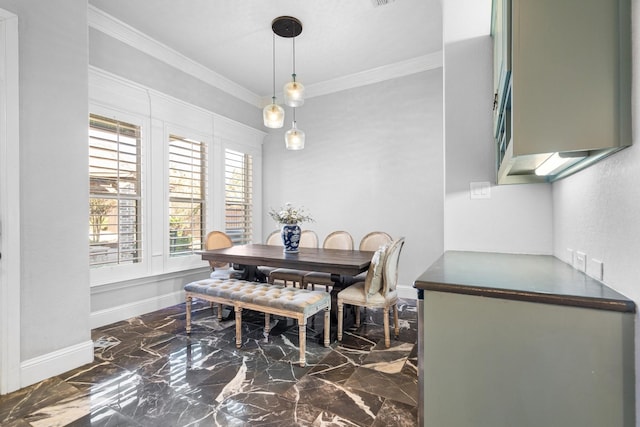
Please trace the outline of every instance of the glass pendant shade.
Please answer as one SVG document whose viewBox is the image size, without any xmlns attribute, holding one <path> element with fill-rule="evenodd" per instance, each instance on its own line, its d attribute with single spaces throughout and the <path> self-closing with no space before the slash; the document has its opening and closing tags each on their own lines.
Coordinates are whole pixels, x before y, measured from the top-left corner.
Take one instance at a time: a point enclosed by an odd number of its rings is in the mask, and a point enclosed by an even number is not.
<svg viewBox="0 0 640 427">
<path fill-rule="evenodd" d="M 284 101 L 287 106 L 294 107 L 298 107 L 304 105 L 304 93 L 305 89 L 303 85 L 299 82 L 295 81 L 295 75 L 293 75 L 293 80 L 289 82 L 285 85 L 283 89 L 284 97 Z"/>
<path fill-rule="evenodd" d="M 272 103 L 264 107 L 263 112 L 263 116 L 264 126 L 268 128 L 282 128 L 284 123 L 284 119 L 285 113 L 283 108 L 275 103 L 275 97 Z"/>
<path fill-rule="evenodd" d="M 285 134 L 285 142 L 287 150 L 300 150 L 304 149 L 305 135 L 304 131 L 297 129 L 295 120 L 292 122 L 292 128 L 288 130 Z"/>
</svg>

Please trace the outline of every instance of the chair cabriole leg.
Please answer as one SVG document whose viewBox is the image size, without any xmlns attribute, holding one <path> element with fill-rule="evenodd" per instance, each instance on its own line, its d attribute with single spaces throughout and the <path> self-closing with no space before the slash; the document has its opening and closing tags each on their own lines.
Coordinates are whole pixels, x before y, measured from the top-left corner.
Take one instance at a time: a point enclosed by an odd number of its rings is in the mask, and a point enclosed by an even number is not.
<svg viewBox="0 0 640 427">
<path fill-rule="evenodd" d="M 324 345 L 325 347 L 329 347 L 330 343 L 330 306 L 325 307 L 324 320 Z"/>
<path fill-rule="evenodd" d="M 187 295 L 186 300 L 186 333 L 190 335 L 191 329 L 191 311 L 192 297 L 191 295 Z"/>
<path fill-rule="evenodd" d="M 384 307 L 383 312 L 384 325 L 385 347 L 388 348 L 390 347 L 390 341 L 389 320 L 389 309 L 388 307 Z"/>
<path fill-rule="evenodd" d="M 394 322 L 394 326 L 395 338 L 397 339 L 399 336 L 399 324 L 398 311 L 397 304 L 394 304 L 393 306 Z"/>
<path fill-rule="evenodd" d="M 338 326 L 337 335 L 337 339 L 338 341 L 342 341 L 342 336 L 343 330 L 342 332 L 343 324 L 343 305 L 342 301 L 338 300 L 337 304 L 338 304 L 337 316 Z"/>
</svg>

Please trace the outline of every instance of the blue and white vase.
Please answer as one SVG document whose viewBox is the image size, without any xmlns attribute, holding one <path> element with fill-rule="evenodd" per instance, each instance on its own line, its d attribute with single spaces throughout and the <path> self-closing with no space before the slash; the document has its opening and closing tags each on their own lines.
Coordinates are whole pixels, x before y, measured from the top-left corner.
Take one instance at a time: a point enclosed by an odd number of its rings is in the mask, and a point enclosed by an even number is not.
<svg viewBox="0 0 640 427">
<path fill-rule="evenodd" d="M 301 233 L 301 230 L 298 224 L 283 224 L 282 227 L 281 234 L 285 253 L 298 253 Z"/>
</svg>

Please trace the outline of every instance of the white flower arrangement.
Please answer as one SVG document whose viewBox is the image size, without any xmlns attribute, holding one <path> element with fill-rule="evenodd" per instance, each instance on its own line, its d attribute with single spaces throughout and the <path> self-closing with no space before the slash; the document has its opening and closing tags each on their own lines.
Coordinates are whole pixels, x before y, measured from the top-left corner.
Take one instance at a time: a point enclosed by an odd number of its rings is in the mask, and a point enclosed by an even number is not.
<svg viewBox="0 0 640 427">
<path fill-rule="evenodd" d="M 277 210 L 272 208 L 269 213 L 273 220 L 280 224 L 297 224 L 305 222 L 313 222 L 314 220 L 311 216 L 304 211 L 304 208 L 296 208 L 292 207 L 291 203 L 286 203 L 284 206 Z"/>
</svg>

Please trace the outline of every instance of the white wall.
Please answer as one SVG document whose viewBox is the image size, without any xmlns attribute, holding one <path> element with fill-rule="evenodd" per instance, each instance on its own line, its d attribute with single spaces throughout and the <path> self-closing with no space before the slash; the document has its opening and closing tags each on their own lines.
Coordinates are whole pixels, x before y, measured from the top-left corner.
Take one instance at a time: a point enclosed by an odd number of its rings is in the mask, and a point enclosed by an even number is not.
<svg viewBox="0 0 640 427">
<path fill-rule="evenodd" d="M 263 186 L 264 236 L 277 227 L 267 214 L 269 208 L 277 208 L 286 202 L 305 206 L 317 222 L 302 225 L 317 231 L 321 241 L 331 231 L 342 229 L 352 233 L 356 245 L 367 232 L 378 230 L 386 231 L 395 237 L 406 236 L 406 242 L 400 262 L 399 285 L 407 288 L 442 253 L 443 198 L 442 95 L 442 69 L 437 69 L 310 99 L 296 112 L 298 127 L 306 132 L 306 145 L 303 151 L 285 151 L 283 134 L 291 125 L 291 111 L 288 107 L 285 128 L 269 132 L 263 147 Z"/>
<path fill-rule="evenodd" d="M 89 309 L 87 228 L 77 226 L 87 223 L 88 190 L 87 169 L 87 91 L 88 69 L 86 4 L 72 0 L 50 2 L 1 0 L 0 7 L 16 13 L 19 22 L 20 136 L 20 204 L 21 282 L 4 285 L 20 287 L 20 356 L 21 364 L 20 381 L 21 387 L 93 360 L 93 349 L 88 323 Z"/>
<path fill-rule="evenodd" d="M 466 20 L 467 8 L 453 8 L 450 2 L 445 2 L 444 13 L 445 41 L 444 51 L 445 89 L 445 170 L 444 243 L 445 250 L 459 250 L 516 253 L 551 254 L 553 241 L 551 186 L 549 184 L 496 186 L 495 150 L 492 137 L 492 102 L 493 98 L 492 55 L 492 38 L 487 34 L 464 39 L 460 32 L 452 32 L 447 30 Z M 470 199 L 470 182 L 490 182 L 490 199 Z"/>
<path fill-rule="evenodd" d="M 553 184 L 554 224 L 554 255 L 569 263 L 567 248 L 584 252 L 587 256 L 587 274 L 596 275 L 594 259 L 604 262 L 604 283 L 640 304 L 640 143 L 639 134 L 640 112 L 637 108 L 640 102 L 640 95 L 637 84 L 640 73 L 640 2 L 632 0 L 633 87 L 632 98 L 633 113 L 632 120 L 634 145 L 587 169 Z M 640 330 L 636 322 L 636 397 L 640 395 Z M 640 404 L 636 403 L 636 413 L 640 415 Z"/>
</svg>

